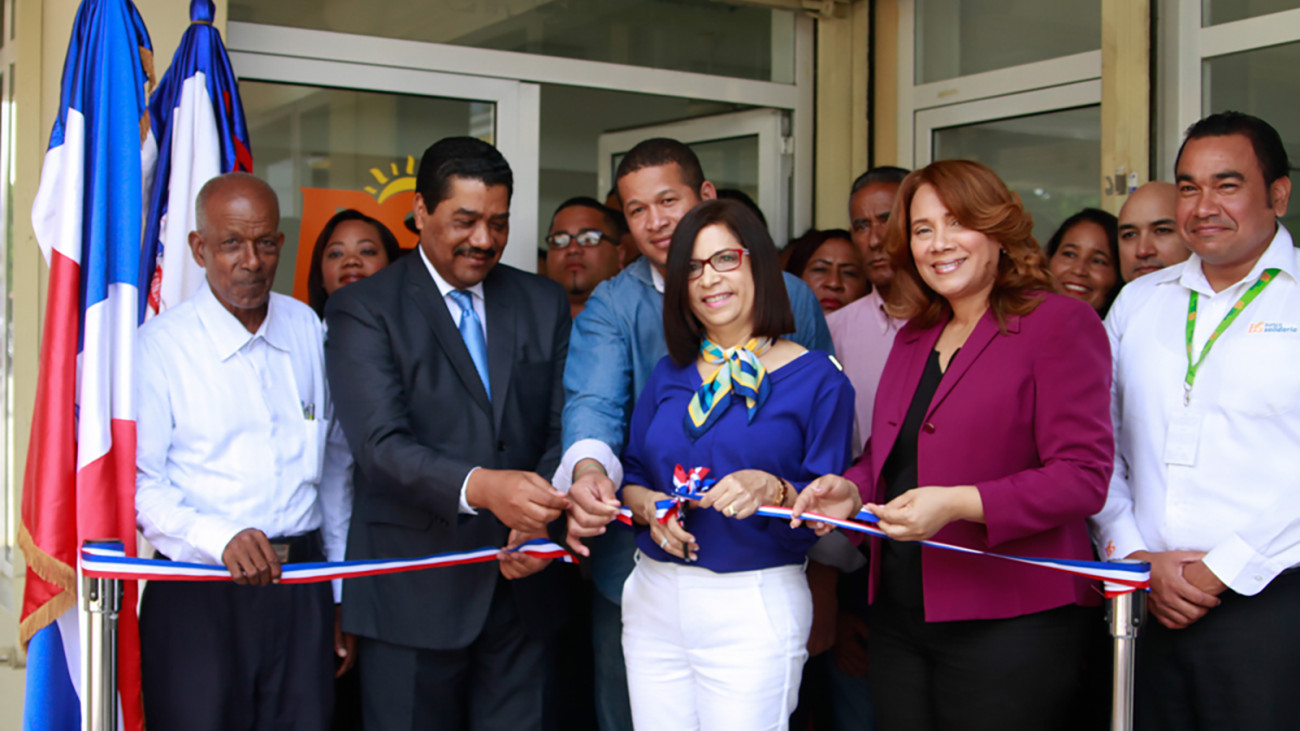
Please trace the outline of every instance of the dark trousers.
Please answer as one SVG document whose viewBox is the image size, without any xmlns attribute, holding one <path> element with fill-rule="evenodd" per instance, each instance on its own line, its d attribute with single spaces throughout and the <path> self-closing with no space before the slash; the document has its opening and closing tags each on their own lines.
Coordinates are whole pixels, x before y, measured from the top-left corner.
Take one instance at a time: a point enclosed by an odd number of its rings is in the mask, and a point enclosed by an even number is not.
<svg viewBox="0 0 1300 731">
<path fill-rule="evenodd" d="M 1300 728 L 1300 571 L 1280 575 L 1256 596 L 1241 596 L 1229 590 L 1220 596 L 1222 603 L 1188 628 L 1172 631 L 1150 618 L 1139 635 L 1137 678 L 1135 692 L 1135 727 L 1147 730 L 1239 729 L 1257 731 Z"/>
<path fill-rule="evenodd" d="M 952 730 L 1045 731 L 1069 727 L 1083 662 L 1085 633 L 1090 622 L 1100 622 L 1099 612 L 1074 605 L 1008 619 L 925 623 L 922 611 L 879 602 L 870 611 L 871 690 L 876 712 L 876 728 L 882 731 L 927 731 Z"/>
<path fill-rule="evenodd" d="M 556 671 L 554 639 L 528 636 L 519 617 L 511 589 L 502 580 L 496 588 L 485 625 L 479 636 L 467 647 L 454 650 L 434 650 L 415 648 L 363 637 L 359 641 L 364 726 L 370 731 L 517 731 L 556 729 L 558 713 L 553 701 L 560 680 Z"/>
<path fill-rule="evenodd" d="M 143 594 L 140 619 L 144 711 L 150 731 L 327 730 L 333 705 L 333 602 L 329 583 L 249 587 L 226 583 L 151 581 Z"/>
</svg>

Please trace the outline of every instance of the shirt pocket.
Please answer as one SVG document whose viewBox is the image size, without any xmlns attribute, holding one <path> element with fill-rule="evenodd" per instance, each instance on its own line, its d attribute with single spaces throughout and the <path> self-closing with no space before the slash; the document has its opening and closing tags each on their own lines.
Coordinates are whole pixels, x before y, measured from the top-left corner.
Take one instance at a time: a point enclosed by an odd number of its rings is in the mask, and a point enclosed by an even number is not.
<svg viewBox="0 0 1300 731">
<path fill-rule="evenodd" d="M 1207 362 L 1217 357 L 1223 358 L 1221 407 L 1227 411 L 1251 415 L 1277 415 L 1295 410 L 1300 400 L 1300 372 L 1296 366 L 1300 359 L 1300 336 L 1288 334 L 1252 333 L 1217 346 L 1206 358 Z"/>
<path fill-rule="evenodd" d="M 304 482 L 319 483 L 322 476 L 326 441 L 329 435 L 330 421 L 322 418 L 309 419 L 303 418 L 304 440 L 303 458 Z"/>
</svg>

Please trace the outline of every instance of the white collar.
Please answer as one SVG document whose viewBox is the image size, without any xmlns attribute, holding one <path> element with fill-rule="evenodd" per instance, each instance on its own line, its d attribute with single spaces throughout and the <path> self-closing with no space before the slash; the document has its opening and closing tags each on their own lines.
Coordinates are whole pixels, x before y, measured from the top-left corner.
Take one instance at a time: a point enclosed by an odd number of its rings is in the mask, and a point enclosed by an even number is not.
<svg viewBox="0 0 1300 731">
<path fill-rule="evenodd" d="M 426 255 L 421 245 L 417 244 L 416 248 L 420 257 L 428 271 L 439 291 L 441 296 L 445 299 L 449 293 L 458 290 L 450 284 L 439 274 Z M 480 301 L 484 300 L 484 294 L 482 281 L 464 290 L 476 296 Z"/>
</svg>

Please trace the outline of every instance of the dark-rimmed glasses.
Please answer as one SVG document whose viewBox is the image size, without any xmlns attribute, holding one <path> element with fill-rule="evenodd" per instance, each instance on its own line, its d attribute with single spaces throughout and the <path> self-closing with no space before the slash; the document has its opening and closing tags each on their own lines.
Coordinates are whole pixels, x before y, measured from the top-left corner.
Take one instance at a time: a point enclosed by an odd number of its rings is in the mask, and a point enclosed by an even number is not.
<svg viewBox="0 0 1300 731">
<path fill-rule="evenodd" d="M 615 241 L 601 231 L 594 229 L 586 229 L 575 235 L 564 232 L 560 232 L 547 236 L 545 240 L 549 249 L 565 249 L 573 242 L 584 248 L 592 248 L 598 246 L 602 240 L 609 240 L 611 244 L 618 245 Z"/>
<path fill-rule="evenodd" d="M 747 249 L 741 248 L 721 249 L 705 260 L 697 259 L 689 259 L 687 274 L 688 281 L 701 277 L 706 263 L 713 268 L 715 272 L 722 273 L 735 270 L 740 267 L 744 255 L 749 253 Z"/>
</svg>

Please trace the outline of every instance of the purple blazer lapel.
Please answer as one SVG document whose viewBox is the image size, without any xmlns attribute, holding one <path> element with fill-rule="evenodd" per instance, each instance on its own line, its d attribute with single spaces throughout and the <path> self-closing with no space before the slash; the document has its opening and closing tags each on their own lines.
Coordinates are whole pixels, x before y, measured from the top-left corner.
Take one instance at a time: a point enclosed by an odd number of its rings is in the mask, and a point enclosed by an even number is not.
<svg viewBox="0 0 1300 731">
<path fill-rule="evenodd" d="M 881 380 L 881 389 L 878 393 L 876 406 L 879 413 L 873 425 L 871 437 L 875 476 L 879 479 L 886 458 L 892 450 L 925 368 L 929 356 L 943 328 L 943 321 L 934 327 L 923 330 L 906 326 L 898 334 Z"/>
<path fill-rule="evenodd" d="M 986 311 L 945 371 L 925 416 L 927 421 L 988 347 L 1000 333 L 996 318 L 991 309 Z M 1006 328 L 1009 333 L 1019 332 L 1019 316 L 1011 315 L 1007 320 Z M 942 324 L 938 329 L 942 331 Z"/>
</svg>

